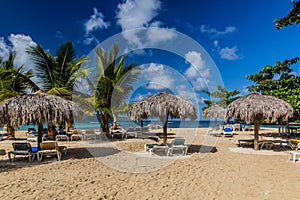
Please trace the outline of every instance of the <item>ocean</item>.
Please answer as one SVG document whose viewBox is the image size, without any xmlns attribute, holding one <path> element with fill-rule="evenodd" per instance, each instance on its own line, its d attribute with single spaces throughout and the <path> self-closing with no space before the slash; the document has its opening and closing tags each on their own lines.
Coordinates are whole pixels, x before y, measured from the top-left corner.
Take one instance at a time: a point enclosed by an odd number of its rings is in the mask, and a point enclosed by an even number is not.
<svg viewBox="0 0 300 200">
<path fill-rule="evenodd" d="M 187 121 L 173 120 L 169 120 L 168 123 L 168 128 L 203 128 L 214 127 L 215 123 L 213 119 L 213 121 L 202 120 L 198 121 Z M 80 122 L 76 123 L 75 121 L 74 127 L 77 129 L 99 129 L 101 125 L 97 122 L 86 122 L 84 123 Z M 140 126 L 141 122 L 125 121 L 120 121 L 119 120 L 118 125 L 124 127 L 122 128 L 126 128 Z M 149 124 L 162 126 L 162 124 L 158 121 L 154 121 L 146 120 L 143 122 L 143 126 L 147 126 Z M 18 130 L 26 130 L 29 128 L 34 128 L 38 129 L 36 125 L 23 125 L 25 126 L 21 126 Z M 278 125 L 270 124 L 264 124 L 260 126 L 263 127 L 276 128 L 277 126 Z M 219 121 L 218 124 L 224 124 L 224 121 Z M 241 126 L 247 125 L 245 124 L 241 124 Z M 44 125 L 45 128 L 48 125 Z M 110 125 L 112 124 L 111 122 Z"/>
</svg>

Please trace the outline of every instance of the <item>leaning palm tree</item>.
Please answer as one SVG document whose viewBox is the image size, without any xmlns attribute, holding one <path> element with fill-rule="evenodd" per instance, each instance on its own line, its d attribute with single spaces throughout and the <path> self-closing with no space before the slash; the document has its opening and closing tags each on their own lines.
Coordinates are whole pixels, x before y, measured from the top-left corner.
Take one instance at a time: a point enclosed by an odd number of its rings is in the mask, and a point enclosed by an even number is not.
<svg viewBox="0 0 300 200">
<path fill-rule="evenodd" d="M 117 122 L 117 114 L 120 112 L 125 112 L 127 104 L 123 102 L 125 102 L 127 94 L 133 89 L 131 85 L 136 79 L 139 73 L 139 69 L 135 68 L 136 64 L 131 64 L 127 66 L 124 66 L 125 55 L 121 56 L 117 61 L 117 58 L 119 51 L 118 47 L 115 43 L 109 51 L 107 56 L 105 52 L 101 47 L 97 47 L 95 50 L 97 61 L 96 67 L 97 71 L 96 76 L 94 76 L 94 82 L 96 83 L 95 94 L 95 107 L 97 110 L 97 116 L 100 120 L 103 133 L 109 131 L 108 122 L 111 115 L 112 115 L 114 120 L 114 128 L 116 128 Z M 113 93 L 115 93 L 117 97 L 118 103 L 114 103 Z M 126 74 L 126 80 L 124 77 Z"/>
<path fill-rule="evenodd" d="M 41 89 L 47 93 L 65 98 L 65 99 L 72 100 L 72 94 L 74 90 L 75 84 L 78 77 L 83 64 L 87 61 L 87 57 L 83 56 L 77 59 L 75 53 L 73 44 L 71 42 L 67 42 L 61 45 L 61 46 L 53 57 L 46 51 L 45 51 L 41 45 L 31 46 L 27 51 L 31 56 L 32 60 L 34 61 L 37 72 L 37 75 L 40 79 Z M 51 136 L 53 130 L 50 128 L 49 132 Z M 66 124 L 66 129 L 69 129 L 68 124 Z M 72 127 L 72 123 L 73 125 L 73 120 L 70 121 Z M 53 126 L 48 126 L 49 128 Z"/>
<path fill-rule="evenodd" d="M 33 77 L 33 73 L 29 69 L 28 71 L 24 71 L 23 65 L 19 67 L 15 68 L 14 65 L 14 60 L 16 55 L 14 53 L 10 52 L 9 57 L 7 60 L 0 60 L 0 103 L 4 101 L 5 100 L 18 95 L 24 94 L 30 90 L 35 91 L 39 90 L 39 87 L 30 79 Z M 15 137 L 14 132 L 14 128 L 8 124 L 7 129 L 8 135 L 8 139 L 14 139 Z"/>
</svg>

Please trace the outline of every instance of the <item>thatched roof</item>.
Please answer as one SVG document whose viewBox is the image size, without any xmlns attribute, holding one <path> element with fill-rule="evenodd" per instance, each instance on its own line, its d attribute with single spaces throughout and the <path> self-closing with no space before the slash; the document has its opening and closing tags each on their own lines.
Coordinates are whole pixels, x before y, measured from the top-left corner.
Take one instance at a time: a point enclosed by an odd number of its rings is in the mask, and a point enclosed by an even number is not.
<svg viewBox="0 0 300 200">
<path fill-rule="evenodd" d="M 224 119 L 225 117 L 225 108 L 221 107 L 218 105 L 214 105 L 210 107 L 205 109 L 202 113 L 202 117 L 203 119 L 214 118 L 219 118 Z"/>
<path fill-rule="evenodd" d="M 257 93 L 254 93 L 238 99 L 229 104 L 226 108 L 225 116 L 225 120 L 228 121 L 233 117 L 240 120 L 244 121 L 249 124 L 253 123 L 254 119 L 261 117 L 267 119 L 271 122 L 276 122 L 278 118 L 282 121 L 286 121 L 293 116 L 293 108 L 286 102 L 282 100 L 272 96 L 261 95 Z"/>
<path fill-rule="evenodd" d="M 158 117 L 162 122 L 166 121 L 167 116 L 170 116 L 172 118 L 179 118 L 182 120 L 186 120 L 184 119 L 189 118 L 194 121 L 197 117 L 197 110 L 194 104 L 190 101 L 182 97 L 170 94 L 163 92 L 148 97 L 140 101 L 134 103 L 128 110 L 128 114 L 131 120 L 139 120 Z"/>
<path fill-rule="evenodd" d="M 8 124 L 14 127 L 18 127 L 25 124 L 32 123 L 38 124 L 39 123 L 56 123 L 61 121 L 65 119 L 69 119 L 72 112 L 74 118 L 81 116 L 83 113 L 79 107 L 74 103 L 72 101 L 66 100 L 60 97 L 43 93 L 37 93 L 35 94 L 29 94 L 13 97 L 3 102 L 0 106 L 0 124 Z"/>
</svg>

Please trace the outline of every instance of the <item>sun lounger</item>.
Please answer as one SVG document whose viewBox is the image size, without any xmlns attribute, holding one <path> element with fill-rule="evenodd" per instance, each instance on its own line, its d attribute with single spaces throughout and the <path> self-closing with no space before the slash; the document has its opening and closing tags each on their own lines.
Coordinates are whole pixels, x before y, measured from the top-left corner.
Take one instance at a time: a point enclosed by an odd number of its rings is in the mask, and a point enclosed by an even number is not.
<svg viewBox="0 0 300 200">
<path fill-rule="evenodd" d="M 161 149 L 165 150 L 165 155 L 168 155 L 168 151 L 169 147 L 167 145 L 161 144 L 145 144 L 144 147 L 145 152 L 148 151 L 149 151 L 151 157 L 153 155 L 153 151 Z"/>
<path fill-rule="evenodd" d="M 178 149 L 181 150 L 183 155 L 186 155 L 187 154 L 188 146 L 183 143 L 185 143 L 185 139 L 183 138 L 174 138 L 170 144 L 168 144 L 168 151 L 167 155 L 173 155 L 173 151 Z"/>
<path fill-rule="evenodd" d="M 289 155 L 289 160 L 291 160 L 292 159 L 294 163 L 296 162 L 297 158 L 298 155 L 298 160 L 299 162 L 300 152 L 298 151 L 292 151 L 294 152 L 290 152 Z"/>
<path fill-rule="evenodd" d="M 60 146 L 56 143 L 58 142 L 49 141 L 51 142 L 42 142 L 41 145 L 41 150 L 40 150 L 37 152 L 38 160 L 42 162 L 43 156 L 50 156 L 57 155 L 57 159 L 60 161 L 64 152 L 65 156 L 67 152 L 67 147 L 65 146 Z"/>
<path fill-rule="evenodd" d="M 239 141 L 238 139 L 239 147 L 252 146 L 254 145 L 254 139 L 240 139 Z"/>
<path fill-rule="evenodd" d="M 10 161 L 12 161 L 14 160 L 16 155 L 19 155 L 28 156 L 29 160 L 29 162 L 32 162 L 34 160 L 37 150 L 37 148 L 35 147 L 31 147 L 30 143 L 26 142 L 13 142 L 12 145 L 14 150 L 8 152 L 8 157 Z M 11 158 L 11 154 L 13 154 L 13 158 Z"/>
<path fill-rule="evenodd" d="M 225 137 L 232 137 L 233 135 L 233 129 L 228 127 L 227 127 L 225 129 L 224 127 L 223 134 Z"/>
</svg>

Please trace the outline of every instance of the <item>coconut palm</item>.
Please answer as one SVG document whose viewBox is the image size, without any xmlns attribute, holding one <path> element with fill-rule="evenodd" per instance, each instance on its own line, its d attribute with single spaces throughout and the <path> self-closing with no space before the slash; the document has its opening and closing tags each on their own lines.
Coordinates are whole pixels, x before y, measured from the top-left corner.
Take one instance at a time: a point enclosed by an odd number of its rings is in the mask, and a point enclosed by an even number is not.
<svg viewBox="0 0 300 200">
<path fill-rule="evenodd" d="M 87 61 L 86 55 L 77 59 L 77 56 L 75 55 L 73 43 L 67 42 L 63 44 L 61 46 L 53 57 L 46 51 L 45 51 L 41 45 L 31 46 L 27 51 L 30 55 L 35 64 L 35 67 L 37 71 L 37 75 L 40 79 L 41 89 L 47 93 L 50 94 L 62 97 L 66 99 L 72 100 L 72 93 L 74 90 L 76 80 L 79 76 L 83 63 Z M 50 135 L 53 135 L 51 128 L 49 129 Z M 73 125 L 73 119 L 70 120 L 71 126 Z M 68 130 L 68 124 L 66 124 L 66 130 Z"/>
<path fill-rule="evenodd" d="M 182 120 L 186 120 L 184 119 L 189 118 L 194 121 L 197 117 L 197 110 L 194 104 L 190 101 L 182 97 L 169 94 L 165 92 L 162 92 L 148 97 L 132 104 L 129 109 L 128 112 L 130 119 L 135 121 L 149 118 L 158 117 L 161 121 L 163 125 L 163 136 L 164 134 L 163 143 L 166 144 L 167 142 L 167 125 L 169 117 L 174 118 L 179 118 Z"/>
<path fill-rule="evenodd" d="M 25 94 L 28 90 L 36 91 L 40 88 L 30 79 L 34 76 L 33 75 L 31 71 L 32 70 L 24 71 L 24 67 L 22 66 L 15 68 L 14 65 L 14 60 L 16 55 L 14 53 L 10 52 L 8 59 L 4 61 L 5 60 L 0 59 L 0 102 L 4 102 L 3 101 L 10 98 L 21 94 Z M 14 128 L 8 125 L 7 128 L 8 135 L 7 139 L 14 139 L 15 137 L 14 132 Z"/>
<path fill-rule="evenodd" d="M 105 52 L 100 46 L 95 49 L 95 53 L 97 58 L 97 62 L 96 66 L 97 72 L 94 78 L 94 82 L 96 83 L 95 96 L 95 107 L 97 110 L 97 116 L 101 122 L 102 131 L 107 132 L 109 128 L 108 126 L 108 122 L 111 114 L 114 120 L 114 128 L 116 128 L 117 122 L 117 114 L 125 110 L 127 105 L 125 102 L 127 93 L 132 90 L 131 84 L 135 81 L 137 76 L 139 73 L 138 69 L 135 68 L 136 64 L 131 64 L 127 66 L 124 66 L 125 55 L 121 56 L 117 61 L 117 58 L 119 51 L 118 47 L 115 43 L 109 51 L 107 56 Z M 112 98 L 113 92 L 117 98 L 118 102 L 114 104 L 114 99 Z"/>
</svg>

